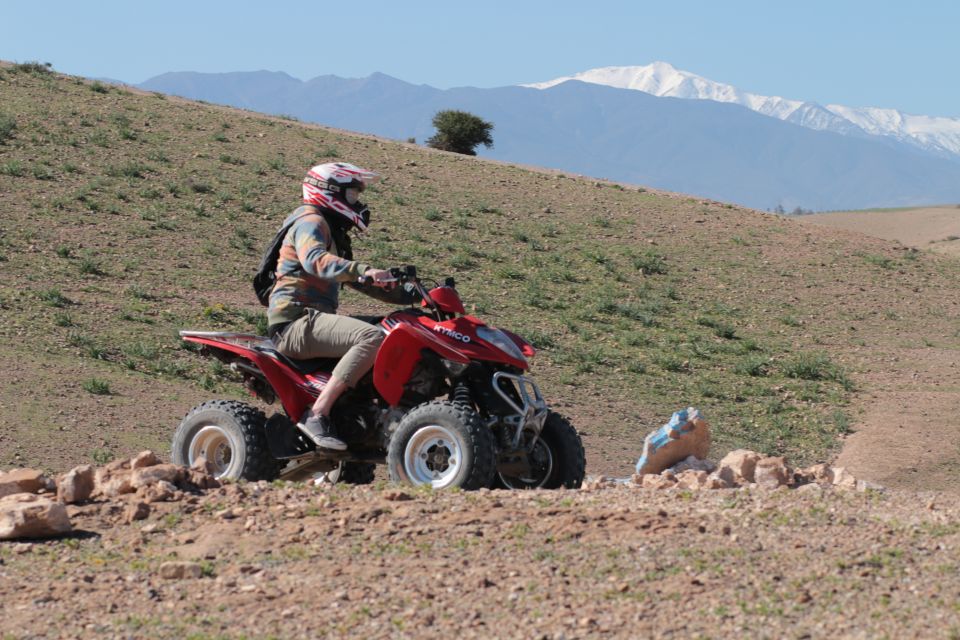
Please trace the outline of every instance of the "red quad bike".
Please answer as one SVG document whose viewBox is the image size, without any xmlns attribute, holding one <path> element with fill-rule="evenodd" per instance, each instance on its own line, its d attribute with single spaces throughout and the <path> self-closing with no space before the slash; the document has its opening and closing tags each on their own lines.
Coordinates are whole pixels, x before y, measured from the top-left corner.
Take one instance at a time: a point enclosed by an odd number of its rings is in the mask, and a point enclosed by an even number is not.
<svg viewBox="0 0 960 640">
<path fill-rule="evenodd" d="M 180 331 L 184 340 L 202 345 L 201 354 L 215 356 L 243 378 L 247 390 L 269 405 L 279 399 L 284 410 L 267 418 L 261 410 L 243 402 L 222 400 L 206 401 L 189 412 L 175 432 L 172 447 L 173 462 L 189 466 L 203 456 L 219 478 L 257 480 L 314 478 L 358 484 L 372 482 L 376 463 L 387 464 L 391 480 L 412 484 L 473 489 L 502 486 L 510 489 L 580 487 L 585 471 L 585 456 L 580 436 L 565 418 L 549 410 L 536 384 L 524 375 L 535 350 L 519 336 L 466 315 L 452 278 L 427 292 L 412 266 L 392 270 L 399 283 L 412 283 L 424 300 L 420 309 L 404 308 L 384 317 L 361 317 L 386 333 L 371 372 L 336 402 L 330 415 L 348 448 L 341 452 L 319 450 L 295 427 L 295 421 L 314 401 L 328 380 L 336 359 L 293 360 L 279 353 L 269 338 L 243 333 Z"/>
</svg>

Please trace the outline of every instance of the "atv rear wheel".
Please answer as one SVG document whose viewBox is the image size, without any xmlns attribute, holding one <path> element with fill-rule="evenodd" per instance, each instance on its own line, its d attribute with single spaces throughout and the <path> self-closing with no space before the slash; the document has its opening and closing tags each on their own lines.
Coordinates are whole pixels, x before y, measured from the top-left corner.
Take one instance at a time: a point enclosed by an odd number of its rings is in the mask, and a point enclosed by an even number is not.
<svg viewBox="0 0 960 640">
<path fill-rule="evenodd" d="M 469 408 L 446 401 L 436 401 L 417 406 L 403 417 L 390 439 L 387 455 L 387 464 L 391 480 L 416 485 L 430 485 L 436 488 L 458 487 L 469 491 L 489 486 L 495 471 L 495 444 L 492 432 L 481 421 L 476 412 Z"/>
<path fill-rule="evenodd" d="M 550 411 L 545 421 L 544 426 L 529 458 L 530 472 L 520 477 L 498 473 L 495 479 L 495 487 L 502 487 L 510 489 L 533 489 L 580 488 L 585 474 L 585 455 L 580 436 L 565 417 Z"/>
<path fill-rule="evenodd" d="M 212 467 L 214 476 L 219 479 L 230 480 L 273 480 L 278 476 L 283 463 L 272 457 L 267 446 L 264 426 L 267 419 L 263 412 L 250 405 L 235 401 L 215 400 L 202 403 L 190 411 L 177 428 L 172 441 L 172 461 L 176 464 L 191 466 L 202 456 Z"/>
</svg>

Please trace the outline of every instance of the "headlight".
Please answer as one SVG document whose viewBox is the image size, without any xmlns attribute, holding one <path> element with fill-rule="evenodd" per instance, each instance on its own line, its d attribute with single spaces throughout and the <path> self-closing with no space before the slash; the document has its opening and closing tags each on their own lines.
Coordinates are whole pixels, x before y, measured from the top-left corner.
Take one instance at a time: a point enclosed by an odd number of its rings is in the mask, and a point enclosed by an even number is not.
<svg viewBox="0 0 960 640">
<path fill-rule="evenodd" d="M 454 377 L 460 376 L 468 367 L 470 363 L 461 363 L 446 359 L 441 359 L 441 361 L 448 373 Z"/>
<path fill-rule="evenodd" d="M 479 338 L 492 345 L 516 359 L 522 362 L 527 362 L 520 348 L 505 334 L 499 330 L 491 327 L 484 326 L 477 329 L 476 333 Z"/>
</svg>

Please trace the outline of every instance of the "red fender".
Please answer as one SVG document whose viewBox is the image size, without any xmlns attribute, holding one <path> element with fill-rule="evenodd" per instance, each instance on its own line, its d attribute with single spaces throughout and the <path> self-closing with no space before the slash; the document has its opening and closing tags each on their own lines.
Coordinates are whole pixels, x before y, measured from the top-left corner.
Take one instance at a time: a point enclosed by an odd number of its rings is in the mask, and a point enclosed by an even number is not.
<svg viewBox="0 0 960 640">
<path fill-rule="evenodd" d="M 206 338 L 191 336 L 183 336 L 184 340 L 206 345 L 218 349 L 236 354 L 254 363 L 264 374 L 271 384 L 288 416 L 297 421 L 307 407 L 311 406 L 315 400 L 305 388 L 300 388 L 301 385 L 308 385 L 305 379 L 300 374 L 284 364 L 269 356 L 247 346 L 220 341 L 214 338 Z M 317 392 L 313 391 L 312 395 L 315 396 Z"/>
<path fill-rule="evenodd" d="M 411 324 L 399 324 L 392 329 L 381 345 L 374 364 L 373 379 L 375 387 L 382 397 L 392 406 L 396 406 L 402 397 L 405 385 L 420 359 L 422 349 L 429 349 L 437 353 L 441 358 L 465 364 L 470 362 L 469 357 L 445 344 L 427 330 Z"/>
</svg>

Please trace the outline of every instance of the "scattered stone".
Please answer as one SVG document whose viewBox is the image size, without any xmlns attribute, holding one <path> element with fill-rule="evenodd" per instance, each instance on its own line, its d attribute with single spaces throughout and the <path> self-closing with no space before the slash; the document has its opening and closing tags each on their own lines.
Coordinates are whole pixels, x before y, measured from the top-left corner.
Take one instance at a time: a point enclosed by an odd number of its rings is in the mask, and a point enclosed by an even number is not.
<svg viewBox="0 0 960 640">
<path fill-rule="evenodd" d="M 685 459 L 670 468 L 674 473 L 679 474 L 688 470 L 703 471 L 709 474 L 717 468 L 710 460 L 701 459 L 691 455 Z"/>
<path fill-rule="evenodd" d="M 709 475 L 703 488 L 710 490 L 714 490 L 731 488 L 733 486 L 725 480 L 719 476 L 718 472 L 714 472 Z"/>
<path fill-rule="evenodd" d="M 6 473 L 0 474 L 0 498 L 9 495 L 21 493 L 29 493 L 34 494 L 46 489 L 50 489 L 50 482 L 45 476 L 43 472 L 35 469 L 14 469 Z"/>
<path fill-rule="evenodd" d="M 198 489 L 205 490 L 219 488 L 222 486 L 221 482 L 215 478 L 212 474 L 205 471 L 200 471 L 191 468 L 186 471 L 185 481 Z"/>
<path fill-rule="evenodd" d="M 130 467 L 132 469 L 139 469 L 154 466 L 160 464 L 160 461 L 154 453 L 148 450 L 140 453 L 131 460 Z"/>
<path fill-rule="evenodd" d="M 615 486 L 616 483 L 614 479 L 607 476 L 600 475 L 602 476 L 591 476 L 586 478 L 581 485 L 581 491 L 593 491 L 608 487 Z"/>
<path fill-rule="evenodd" d="M 739 449 L 730 452 L 721 460 L 718 469 L 718 476 L 732 486 L 754 482 L 756 465 L 762 456 L 754 451 Z"/>
<path fill-rule="evenodd" d="M 636 465 L 636 472 L 641 475 L 658 473 L 691 456 L 701 459 L 707 458 L 711 441 L 709 426 L 697 409 L 690 408 L 675 412 L 667 423 L 647 436 L 644 441 L 643 452 Z"/>
<path fill-rule="evenodd" d="M 638 476 L 642 479 L 640 485 L 644 488 L 655 489 L 668 489 L 676 486 L 676 482 L 671 476 L 664 475 L 646 474 L 648 475 Z"/>
<path fill-rule="evenodd" d="M 199 456 L 190 467 L 191 470 L 198 471 L 211 476 L 214 475 L 215 471 L 214 465 L 207 460 L 205 456 Z"/>
<path fill-rule="evenodd" d="M 67 504 L 74 504 L 89 501 L 95 489 L 95 468 L 90 465 L 81 465 L 69 471 L 59 478 L 57 497 L 60 502 Z"/>
<path fill-rule="evenodd" d="M 791 482 L 793 475 L 791 470 L 787 465 L 784 457 L 765 457 L 756 462 L 754 473 L 754 481 L 759 486 L 763 488 L 772 489 L 787 485 Z"/>
<path fill-rule="evenodd" d="M 42 538 L 58 536 L 72 531 L 72 527 L 64 504 L 57 502 L 45 497 L 27 493 L 19 493 L 0 498 L 0 540 L 8 540 L 22 538 Z"/>
<path fill-rule="evenodd" d="M 701 470 L 697 470 L 689 469 L 676 474 L 676 485 L 678 489 L 694 490 L 698 490 L 702 488 L 706 485 L 708 477 L 708 472 Z"/>
<path fill-rule="evenodd" d="M 160 481 L 155 484 L 141 487 L 137 490 L 136 495 L 142 499 L 146 504 L 168 501 L 174 498 L 178 490 L 176 486 L 169 482 L 164 481 Z"/>
<path fill-rule="evenodd" d="M 199 579 L 202 575 L 202 568 L 200 564 L 194 562 L 178 561 L 169 561 L 161 564 L 160 569 L 160 576 L 165 579 Z"/>
<path fill-rule="evenodd" d="M 95 473 L 95 487 L 93 495 L 107 498 L 111 498 L 126 494 L 133 493 L 135 490 L 131 483 L 131 472 L 122 468 L 110 468 L 117 463 L 115 462 L 103 467 L 97 469 Z"/>
<path fill-rule="evenodd" d="M 151 510 L 150 506 L 142 501 L 137 503 L 128 505 L 124 514 L 124 522 L 130 524 L 136 521 L 143 520 L 149 517 Z"/>
<path fill-rule="evenodd" d="M 831 484 L 839 488 L 850 489 L 857 489 L 857 479 L 848 471 L 843 467 L 831 467 L 829 470 L 830 475 L 829 475 Z"/>
<path fill-rule="evenodd" d="M 813 482 L 822 483 L 830 483 L 831 479 L 830 466 L 825 463 L 820 463 L 800 470 L 796 472 L 795 476 L 798 484 Z"/>
<path fill-rule="evenodd" d="M 412 500 L 412 496 L 404 491 L 394 489 L 392 490 L 388 490 L 383 493 L 383 498 L 388 501 L 407 501 Z"/>
<path fill-rule="evenodd" d="M 186 469 L 180 466 L 171 464 L 160 464 L 158 465 L 135 469 L 132 473 L 130 479 L 131 486 L 136 489 L 163 481 L 176 485 L 183 481 L 186 475 Z"/>
</svg>

